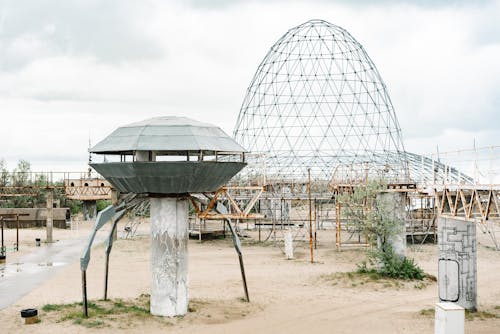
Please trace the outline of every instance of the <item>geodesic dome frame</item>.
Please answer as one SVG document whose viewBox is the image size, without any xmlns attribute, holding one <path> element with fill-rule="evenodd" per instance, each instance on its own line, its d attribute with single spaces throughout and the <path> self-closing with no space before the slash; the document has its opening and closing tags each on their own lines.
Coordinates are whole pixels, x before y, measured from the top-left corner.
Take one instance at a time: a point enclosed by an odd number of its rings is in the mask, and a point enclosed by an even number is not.
<svg viewBox="0 0 500 334">
<path fill-rule="evenodd" d="M 349 164 L 358 165 L 368 164 L 376 166 L 375 172 L 382 172 L 387 180 L 408 181 L 408 168 L 399 125 L 385 85 L 376 67 L 362 46 L 344 29 L 322 20 L 311 20 L 288 31 L 273 45 L 257 69 L 243 102 L 233 135 L 236 140 L 253 154 L 248 156 L 249 165 L 246 174 L 265 173 L 269 179 L 304 179 L 309 169 L 315 179 L 329 180 L 337 166 Z"/>
</svg>

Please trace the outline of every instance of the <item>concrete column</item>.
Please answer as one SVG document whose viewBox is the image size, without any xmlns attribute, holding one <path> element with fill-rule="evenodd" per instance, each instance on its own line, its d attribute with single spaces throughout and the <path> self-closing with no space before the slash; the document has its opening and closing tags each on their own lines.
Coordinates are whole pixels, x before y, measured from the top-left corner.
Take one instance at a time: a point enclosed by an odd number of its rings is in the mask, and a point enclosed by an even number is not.
<svg viewBox="0 0 500 334">
<path fill-rule="evenodd" d="M 456 219 L 447 217 L 438 217 L 438 274 L 439 300 L 442 302 L 454 302 L 468 310 L 475 311 L 477 308 L 477 292 L 476 227 L 476 223 Z"/>
<path fill-rule="evenodd" d="M 406 255 L 406 225 L 405 221 L 406 215 L 405 204 L 405 194 L 398 192 L 382 192 L 377 195 L 376 200 L 376 204 L 379 210 L 388 216 L 386 218 L 399 222 L 394 228 L 392 237 L 388 241 L 395 253 L 402 259 L 404 259 Z"/>
<path fill-rule="evenodd" d="M 167 316 L 176 316 L 186 314 L 188 309 L 188 255 L 187 251 L 188 237 L 188 199 L 171 198 L 163 197 L 161 198 L 151 198 L 150 214 L 152 239 L 151 250 L 151 261 L 152 273 L 150 309 L 152 315 Z"/>
<path fill-rule="evenodd" d="M 54 201 L 53 200 L 53 192 L 52 190 L 48 190 L 46 194 L 47 207 L 46 220 L 46 235 L 47 243 L 52 243 L 53 241 L 53 205 Z"/>
<path fill-rule="evenodd" d="M 90 220 L 96 218 L 97 214 L 97 208 L 96 201 L 83 201 L 83 210 L 84 220 Z"/>
<path fill-rule="evenodd" d="M 261 200 L 260 204 L 261 212 L 269 219 L 274 219 L 278 225 L 282 222 L 288 224 L 289 217 L 291 209 L 291 200 L 271 199 Z"/>
<path fill-rule="evenodd" d="M 464 334 L 464 308 L 454 303 L 445 302 L 443 303 L 436 303 L 435 310 L 435 334 Z"/>
<path fill-rule="evenodd" d="M 293 239 L 291 230 L 286 230 L 285 235 L 284 241 L 285 253 L 287 259 L 293 259 Z"/>
</svg>

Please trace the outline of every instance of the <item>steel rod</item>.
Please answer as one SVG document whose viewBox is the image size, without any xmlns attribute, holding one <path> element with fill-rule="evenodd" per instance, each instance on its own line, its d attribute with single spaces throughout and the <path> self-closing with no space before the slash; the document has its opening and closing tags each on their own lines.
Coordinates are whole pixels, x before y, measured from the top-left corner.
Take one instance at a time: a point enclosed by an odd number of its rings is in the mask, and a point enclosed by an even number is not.
<svg viewBox="0 0 500 334">
<path fill-rule="evenodd" d="M 19 251 L 19 215 L 16 215 L 16 251 Z"/>
<path fill-rule="evenodd" d="M 83 314 L 85 318 L 88 318 L 88 313 L 87 294 L 86 275 L 86 271 L 84 270 L 82 270 L 82 294 L 83 300 L 82 304 L 83 308 Z"/>
<path fill-rule="evenodd" d="M 311 263 L 314 263 L 313 244 L 312 220 L 312 213 L 311 192 L 311 186 L 310 171 L 310 167 L 308 170 L 308 182 L 307 189 L 308 193 L 309 213 L 309 233 L 310 253 L 310 259 Z"/>
<path fill-rule="evenodd" d="M 104 300 L 107 300 L 108 284 L 109 266 L 109 253 L 106 253 L 105 264 L 105 274 L 104 291 Z"/>
<path fill-rule="evenodd" d="M 229 220 L 226 220 L 227 223 L 230 230 L 232 234 L 233 239 L 234 247 L 238 255 L 239 260 L 240 268 L 245 296 L 246 302 L 250 302 L 247 284 L 242 254 L 240 247 L 239 240 L 235 230 L 233 228 Z"/>
<path fill-rule="evenodd" d="M 238 255 L 239 259 L 240 269 L 242 277 L 244 290 L 245 296 L 247 302 L 250 302 L 247 285 L 245 272 L 244 267 L 243 258 L 241 253 L 239 254 Z"/>
</svg>

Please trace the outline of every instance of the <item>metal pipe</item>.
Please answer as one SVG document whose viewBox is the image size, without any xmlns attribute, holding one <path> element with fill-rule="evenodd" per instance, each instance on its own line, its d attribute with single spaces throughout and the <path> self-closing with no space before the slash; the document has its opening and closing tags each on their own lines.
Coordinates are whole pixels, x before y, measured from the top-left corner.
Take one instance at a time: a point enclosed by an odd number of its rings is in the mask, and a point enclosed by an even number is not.
<svg viewBox="0 0 500 334">
<path fill-rule="evenodd" d="M 82 270 L 82 294 L 83 300 L 82 304 L 83 308 L 83 314 L 85 318 L 88 318 L 88 314 L 87 295 L 86 274 L 86 271 L 84 270 Z"/>
<path fill-rule="evenodd" d="M 19 215 L 16 215 L 16 251 L 19 251 Z"/>
<path fill-rule="evenodd" d="M 4 253 L 4 222 L 3 217 L 0 218 L 1 224 L 1 251 L 2 255 L 6 255 Z"/>
<path fill-rule="evenodd" d="M 336 201 L 336 243 L 337 251 L 340 251 L 341 245 L 341 227 L 340 214 L 341 206 L 337 196 Z"/>
<path fill-rule="evenodd" d="M 242 277 L 244 290 L 245 296 L 247 302 L 250 302 L 247 285 L 246 278 L 243 261 L 242 255 L 240 252 L 238 255 L 239 259 L 240 269 Z"/>
<path fill-rule="evenodd" d="M 107 300 L 108 283 L 109 271 L 109 259 L 115 235 L 116 235 L 117 227 L 118 223 L 125 214 L 126 214 L 127 210 L 123 210 L 122 212 L 114 216 L 114 218 L 111 229 L 110 234 L 108 238 L 108 245 L 106 249 L 105 268 L 105 272 L 104 293 L 104 300 Z"/>
<path fill-rule="evenodd" d="M 317 208 L 317 201 L 315 197 L 314 202 L 314 220 L 315 224 L 314 239 L 314 249 L 317 249 L 317 235 L 318 225 Z"/>
<path fill-rule="evenodd" d="M 226 220 L 226 222 L 232 234 L 233 239 L 234 247 L 238 255 L 243 284 L 245 296 L 247 302 L 250 302 L 247 285 L 246 278 L 243 261 L 242 253 L 240 247 L 240 243 L 237 235 L 230 222 L 230 220 Z"/>
<path fill-rule="evenodd" d="M 109 257 L 110 255 L 107 251 L 105 261 L 105 274 L 104 291 L 104 299 L 106 302 L 107 298 L 108 285 L 109 269 Z"/>
<path fill-rule="evenodd" d="M 312 221 L 312 213 L 311 192 L 311 187 L 310 172 L 310 168 L 308 168 L 308 186 L 307 188 L 308 192 L 309 212 L 309 233 L 310 253 L 310 258 L 312 264 L 314 262 L 313 245 Z"/>
</svg>

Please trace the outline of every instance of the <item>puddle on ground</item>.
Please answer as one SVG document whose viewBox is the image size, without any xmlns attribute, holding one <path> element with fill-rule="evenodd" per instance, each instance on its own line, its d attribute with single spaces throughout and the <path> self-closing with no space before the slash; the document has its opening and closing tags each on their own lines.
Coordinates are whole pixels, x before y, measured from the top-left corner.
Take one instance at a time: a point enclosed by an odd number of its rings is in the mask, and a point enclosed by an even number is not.
<svg viewBox="0 0 500 334">
<path fill-rule="evenodd" d="M 54 267 L 64 265 L 64 263 L 62 262 L 41 262 L 43 263 L 39 263 L 38 265 L 44 267 L 44 266 L 49 267 Z"/>
<path fill-rule="evenodd" d="M 43 262 L 35 264 L 36 263 L 27 263 L 15 262 L 13 263 L 0 264 L 0 278 L 5 278 L 10 277 L 18 273 L 23 272 L 33 274 L 40 272 L 49 268 L 61 266 L 67 264 L 63 262 Z"/>
</svg>

